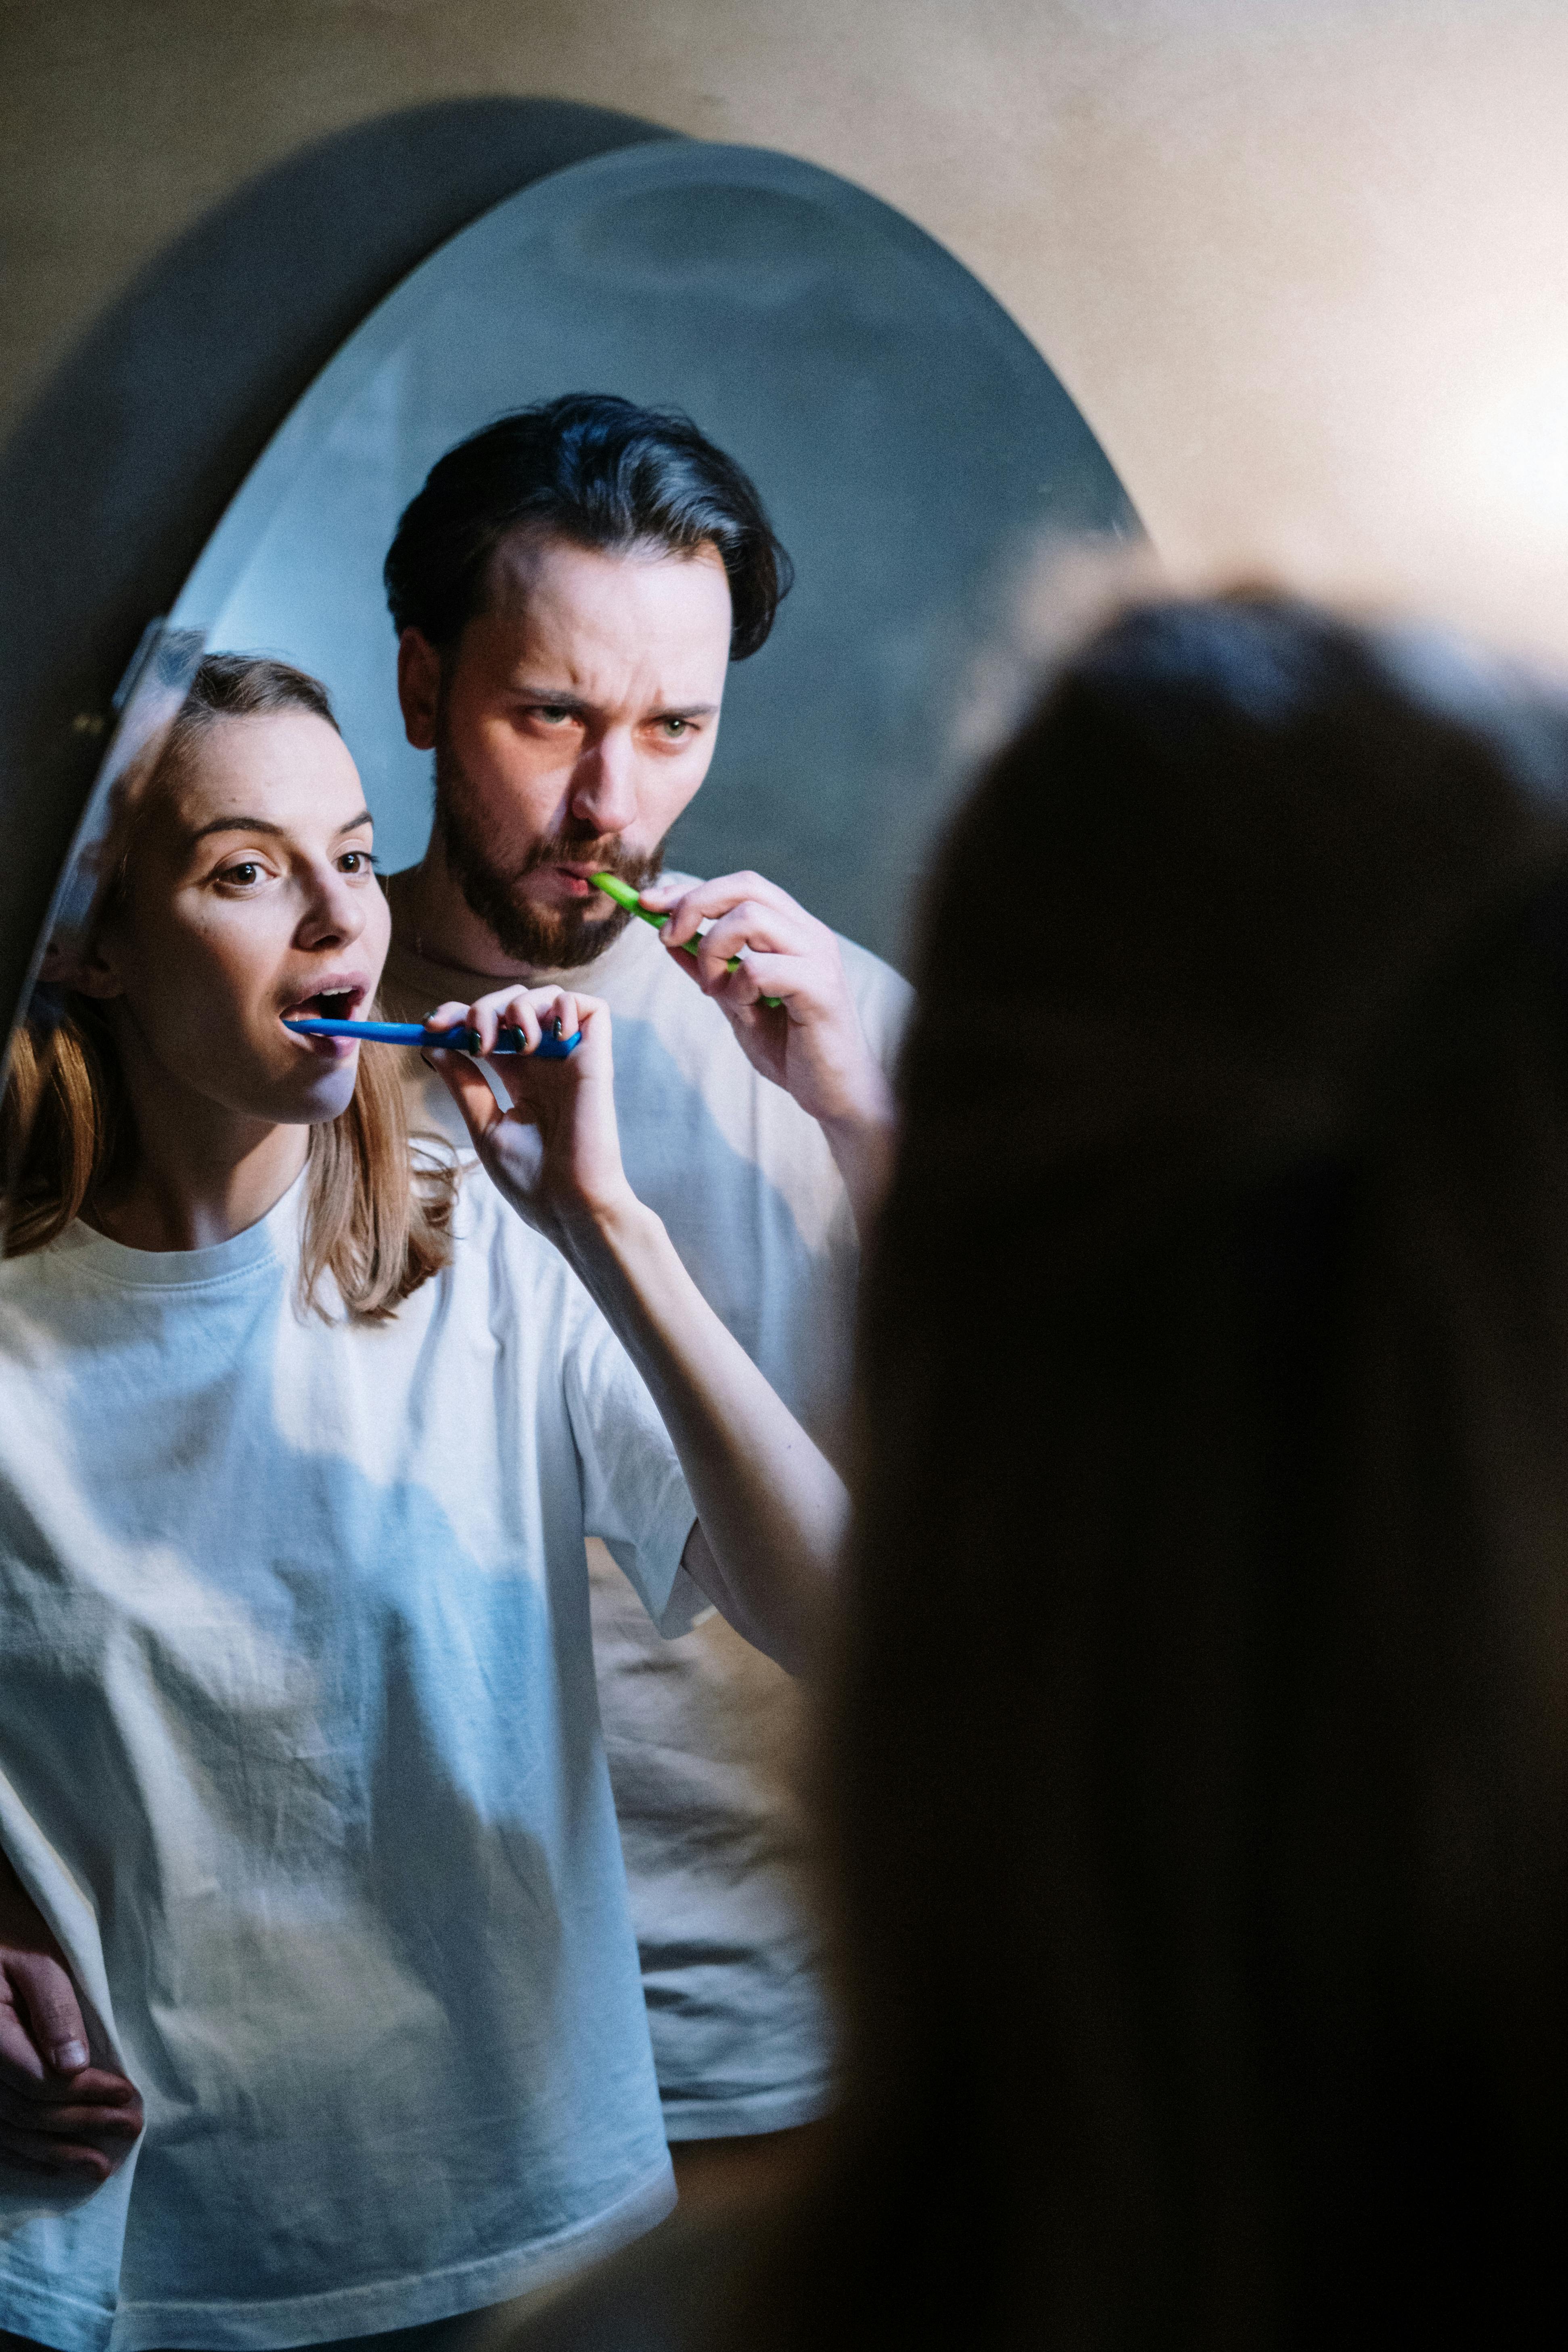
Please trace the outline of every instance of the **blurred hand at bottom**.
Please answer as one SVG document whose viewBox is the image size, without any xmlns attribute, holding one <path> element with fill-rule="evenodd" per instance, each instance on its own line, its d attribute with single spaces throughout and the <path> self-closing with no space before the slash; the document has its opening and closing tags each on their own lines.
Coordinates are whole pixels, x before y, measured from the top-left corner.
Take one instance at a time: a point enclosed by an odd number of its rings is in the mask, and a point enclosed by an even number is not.
<svg viewBox="0 0 1568 2352">
<path fill-rule="evenodd" d="M 108 2179 L 124 2160 L 144 2124 L 137 2090 L 121 2073 L 91 2064 L 88 2033 L 76 1988 L 57 1941 L 6 1858 L 0 1853 L 0 2157 L 41 2172 L 95 2185 Z"/>
</svg>

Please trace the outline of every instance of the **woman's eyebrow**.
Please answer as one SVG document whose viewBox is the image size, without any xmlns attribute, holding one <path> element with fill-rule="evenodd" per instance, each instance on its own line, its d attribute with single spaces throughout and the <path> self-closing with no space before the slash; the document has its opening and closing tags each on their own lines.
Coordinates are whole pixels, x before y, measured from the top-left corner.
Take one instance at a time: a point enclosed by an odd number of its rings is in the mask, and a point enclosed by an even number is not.
<svg viewBox="0 0 1568 2352">
<path fill-rule="evenodd" d="M 190 837 L 193 845 L 207 836 L 225 832 L 247 832 L 279 837 L 285 835 L 288 829 L 273 821 L 251 815 L 237 814 L 216 817 L 196 829 Z M 371 812 L 365 807 L 359 814 L 338 827 L 331 837 L 335 839 L 374 823 Z"/>
</svg>

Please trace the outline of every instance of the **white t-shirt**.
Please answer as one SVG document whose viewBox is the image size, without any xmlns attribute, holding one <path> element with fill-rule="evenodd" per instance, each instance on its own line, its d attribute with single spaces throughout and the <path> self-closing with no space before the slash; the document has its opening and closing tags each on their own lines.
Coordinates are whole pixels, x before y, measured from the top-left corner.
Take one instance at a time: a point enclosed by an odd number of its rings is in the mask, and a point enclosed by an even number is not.
<svg viewBox="0 0 1568 2352">
<path fill-rule="evenodd" d="M 667 2130 L 673 2140 L 769 2131 L 807 2120 L 830 2103 L 832 2049 L 805 1878 L 805 1840 L 794 1783 L 799 1696 L 788 1677 L 712 1616 L 678 1644 L 659 1643 L 599 1546 L 588 1547 L 601 1705 Z M 659 1214 L 697 1284 L 804 1424 L 834 1454 L 847 1387 L 858 1255 L 849 1202 L 818 1124 L 751 1067 L 722 1014 L 678 967 L 652 928 L 634 919 L 601 959 L 563 979 L 607 1000 L 614 1024 L 616 1103 L 624 1159 L 635 1192 Z M 890 1070 L 911 993 L 900 977 L 861 948 L 839 942 L 871 1048 Z M 383 1002 L 401 1017 L 421 1017 L 447 998 L 468 999 L 477 982 L 418 958 L 399 937 L 384 981 Z M 423 1121 L 464 1137 L 447 1092 L 412 1055 L 406 1067 Z"/>
<path fill-rule="evenodd" d="M 95 2039 L 142 2091 L 148 2126 L 132 2161 L 85 2199 L 12 2169 L 0 2185 L 0 2326 L 62 2347 L 269 2347 L 400 2327 L 496 2302 L 658 2217 L 673 2197 L 595 1701 L 584 1538 L 602 1538 L 666 1631 L 684 1631 L 703 1605 L 679 1562 L 694 1511 L 668 1437 L 631 1363 L 565 1265 L 473 1173 L 458 1205 L 455 1261 L 378 1328 L 300 1318 L 292 1305 L 302 1183 L 259 1224 L 221 1246 L 167 1255 L 127 1250 L 78 1225 L 48 1250 L 0 1269 L 0 1832 L 96 2008 Z"/>
</svg>

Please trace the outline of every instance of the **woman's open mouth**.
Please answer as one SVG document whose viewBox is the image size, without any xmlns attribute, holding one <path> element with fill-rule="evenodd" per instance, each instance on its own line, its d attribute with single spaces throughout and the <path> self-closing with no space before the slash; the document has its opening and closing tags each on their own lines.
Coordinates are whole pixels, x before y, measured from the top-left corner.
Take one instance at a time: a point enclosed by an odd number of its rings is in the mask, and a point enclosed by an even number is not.
<svg viewBox="0 0 1568 2352">
<path fill-rule="evenodd" d="M 369 994 L 369 982 L 360 975 L 329 974 L 324 986 L 284 1007 L 279 1015 L 280 1022 L 306 1019 L 355 1020 L 363 1016 Z M 334 1057 L 353 1050 L 353 1040 L 308 1035 L 290 1030 L 289 1034 L 297 1045 Z"/>
</svg>

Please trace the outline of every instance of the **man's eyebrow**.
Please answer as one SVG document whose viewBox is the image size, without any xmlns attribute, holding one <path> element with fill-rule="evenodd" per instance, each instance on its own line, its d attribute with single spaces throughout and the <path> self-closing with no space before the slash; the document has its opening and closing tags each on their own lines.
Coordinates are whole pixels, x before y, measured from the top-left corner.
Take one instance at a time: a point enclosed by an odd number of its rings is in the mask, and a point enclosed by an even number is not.
<svg viewBox="0 0 1568 2352">
<path fill-rule="evenodd" d="M 570 691 L 560 691 L 515 681 L 510 690 L 517 699 L 548 709 L 559 709 L 580 712 L 591 710 L 595 707 L 589 699 Z M 646 715 L 656 718 L 678 718 L 689 719 L 715 715 L 721 707 L 716 701 L 666 706 Z"/>
<path fill-rule="evenodd" d="M 252 815 L 237 814 L 215 818 L 195 830 L 190 837 L 193 845 L 214 835 L 228 832 L 254 833 L 277 837 L 283 836 L 287 829 L 275 822 Z M 335 839 L 374 823 L 371 812 L 366 808 L 337 828 L 331 838 Z"/>
<path fill-rule="evenodd" d="M 593 707 L 586 698 L 568 690 L 560 690 L 514 679 L 509 691 L 519 699 L 539 704 L 545 707 L 584 710 Z"/>
</svg>

